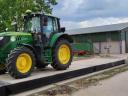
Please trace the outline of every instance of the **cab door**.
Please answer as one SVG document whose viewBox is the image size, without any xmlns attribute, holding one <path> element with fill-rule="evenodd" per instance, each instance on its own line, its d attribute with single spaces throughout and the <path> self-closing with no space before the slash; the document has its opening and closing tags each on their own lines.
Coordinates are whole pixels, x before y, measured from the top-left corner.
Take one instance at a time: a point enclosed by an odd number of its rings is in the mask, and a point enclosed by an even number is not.
<svg viewBox="0 0 128 96">
<path fill-rule="evenodd" d="M 42 30 L 44 35 L 46 35 L 46 38 L 49 39 L 52 34 L 56 32 L 58 32 L 58 26 L 57 19 L 49 16 L 43 18 L 43 23 Z"/>
</svg>

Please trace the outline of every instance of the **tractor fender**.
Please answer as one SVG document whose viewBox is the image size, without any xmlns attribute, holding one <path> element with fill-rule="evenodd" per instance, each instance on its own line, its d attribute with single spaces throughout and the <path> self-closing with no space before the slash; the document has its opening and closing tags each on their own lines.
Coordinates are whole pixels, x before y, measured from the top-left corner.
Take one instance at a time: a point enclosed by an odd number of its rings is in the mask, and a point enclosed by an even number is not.
<svg viewBox="0 0 128 96">
<path fill-rule="evenodd" d="M 53 47 L 59 39 L 63 38 L 64 39 L 70 42 L 71 43 L 73 43 L 73 40 L 70 35 L 63 33 L 57 33 L 53 35 L 50 41 L 50 47 Z"/>
<path fill-rule="evenodd" d="M 36 51 L 34 47 L 32 45 L 28 44 L 21 44 L 21 45 L 26 47 L 33 51 L 33 52 L 36 56 Z"/>
</svg>

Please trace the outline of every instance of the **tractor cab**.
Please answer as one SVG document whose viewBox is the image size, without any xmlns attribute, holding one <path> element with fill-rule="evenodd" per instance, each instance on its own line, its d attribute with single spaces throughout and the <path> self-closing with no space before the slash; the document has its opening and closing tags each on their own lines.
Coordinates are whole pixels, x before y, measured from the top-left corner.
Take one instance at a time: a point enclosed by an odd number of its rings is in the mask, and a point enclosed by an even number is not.
<svg viewBox="0 0 128 96">
<path fill-rule="evenodd" d="M 48 15 L 40 14 L 29 14 L 31 15 L 26 15 L 24 18 L 24 30 L 25 32 L 40 33 L 45 34 L 47 38 L 49 38 L 52 32 L 53 33 L 60 32 L 64 32 L 65 30 L 65 28 L 60 28 L 59 18 Z"/>
<path fill-rule="evenodd" d="M 41 14 L 27 14 L 24 18 L 24 32 L 29 32 L 33 34 L 34 40 L 38 42 L 39 43 L 43 44 L 43 46 L 47 45 L 48 41 L 49 41 L 50 37 L 56 33 L 60 32 L 64 32 L 65 30 L 65 28 L 60 28 L 60 24 L 59 20 L 60 22 L 59 18 L 48 15 L 43 14 L 39 13 Z"/>
</svg>

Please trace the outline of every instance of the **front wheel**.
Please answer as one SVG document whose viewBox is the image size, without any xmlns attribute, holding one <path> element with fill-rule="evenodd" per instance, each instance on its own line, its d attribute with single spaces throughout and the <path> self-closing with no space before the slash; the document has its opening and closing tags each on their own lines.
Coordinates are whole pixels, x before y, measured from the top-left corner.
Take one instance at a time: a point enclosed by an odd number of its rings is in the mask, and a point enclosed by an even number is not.
<svg viewBox="0 0 128 96">
<path fill-rule="evenodd" d="M 36 62 L 35 61 L 35 57 L 32 51 L 29 49 L 25 47 L 20 47 L 22 48 L 17 48 L 11 51 L 11 52 L 8 56 L 7 60 L 6 61 L 7 64 L 6 65 L 7 70 L 11 76 L 17 79 L 20 78 L 24 78 L 29 76 L 34 68 Z"/>
<path fill-rule="evenodd" d="M 59 70 L 64 70 L 68 68 L 71 64 L 73 56 L 72 51 L 72 49 L 69 42 L 66 40 L 62 39 L 58 41 L 57 42 L 54 47 L 53 50 L 53 55 L 52 60 L 53 58 L 53 63 L 51 64 L 54 69 Z"/>
</svg>

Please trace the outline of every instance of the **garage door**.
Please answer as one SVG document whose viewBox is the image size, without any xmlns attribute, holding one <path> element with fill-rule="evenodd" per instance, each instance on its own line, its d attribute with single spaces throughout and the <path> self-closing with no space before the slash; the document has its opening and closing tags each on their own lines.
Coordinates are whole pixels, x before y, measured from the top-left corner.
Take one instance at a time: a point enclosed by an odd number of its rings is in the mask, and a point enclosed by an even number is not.
<svg viewBox="0 0 128 96">
<path fill-rule="evenodd" d="M 99 54 L 100 52 L 100 42 L 95 42 L 97 43 L 93 43 L 93 49 L 95 54 Z"/>
<path fill-rule="evenodd" d="M 107 53 L 107 48 L 110 48 L 110 53 L 115 54 L 120 54 L 120 42 L 116 41 L 118 42 L 109 42 L 111 43 L 103 42 L 101 44 L 101 53 Z"/>
</svg>

